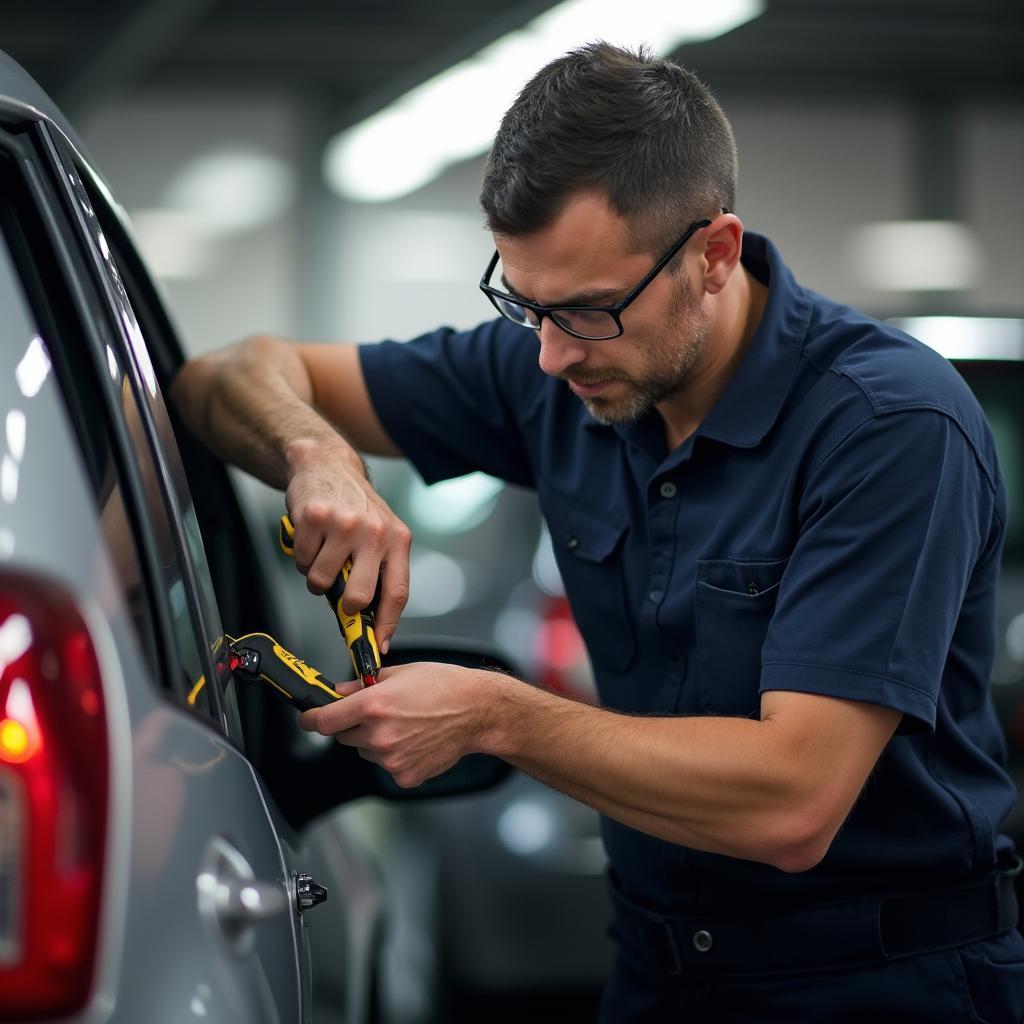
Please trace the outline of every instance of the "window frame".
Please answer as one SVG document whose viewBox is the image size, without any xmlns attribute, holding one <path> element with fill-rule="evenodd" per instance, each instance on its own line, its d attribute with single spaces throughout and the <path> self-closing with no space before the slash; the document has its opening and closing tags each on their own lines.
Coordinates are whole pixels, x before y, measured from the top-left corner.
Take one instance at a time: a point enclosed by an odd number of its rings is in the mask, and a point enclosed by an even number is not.
<svg viewBox="0 0 1024 1024">
<path fill-rule="evenodd" d="M 0 146 L 10 161 L 10 168 L 32 207 L 31 212 L 11 203 L 16 224 L 48 249 L 43 260 L 35 259 L 36 246 L 32 246 L 32 272 L 40 279 L 30 285 L 25 253 L 11 246 L 13 258 L 32 314 L 49 334 L 51 353 L 67 411 L 79 429 L 84 414 L 77 398 L 68 397 L 83 385 L 69 381 L 70 343 L 81 340 L 81 364 L 86 364 L 119 481 L 142 576 L 142 585 L 158 661 L 153 667 L 160 696 L 187 710 L 196 719 L 225 737 L 229 732 L 218 686 L 210 686 L 210 716 L 189 706 L 183 684 L 185 670 L 179 654 L 173 615 L 157 553 L 159 541 L 147 515 L 148 507 L 135 445 L 115 405 L 106 358 L 106 345 L 115 348 L 139 410 L 146 446 L 145 453 L 153 459 L 162 505 L 168 519 L 175 556 L 179 560 L 192 633 L 202 669 L 208 680 L 213 678 L 212 657 L 198 639 L 207 635 L 197 624 L 195 581 L 174 505 L 168 505 L 166 468 L 153 447 L 149 411 L 138 396 L 137 368 L 129 353 L 104 284 L 92 263 L 82 225 L 77 221 L 70 183 L 66 182 L 46 125 L 35 112 L 5 103 L 0 108 Z M 83 449 L 83 458 L 91 469 L 91 455 Z M 73 318 L 74 331 L 67 330 Z"/>
<path fill-rule="evenodd" d="M 83 162 L 69 139 L 50 125 L 41 122 L 38 129 L 44 157 L 61 184 L 61 199 L 100 301 L 116 352 L 127 371 L 126 376 L 139 412 L 146 446 L 142 454 L 152 460 L 175 553 L 180 567 L 190 632 L 213 711 L 222 733 L 239 742 L 238 730 L 230 726 L 208 641 L 215 632 L 204 616 L 195 567 L 184 530 L 183 514 L 163 448 L 167 442 L 160 437 L 139 363 L 139 357 L 126 333 L 129 329 L 118 315 L 118 307 L 122 305 L 139 330 L 138 344 L 146 350 L 146 343 L 118 270 L 115 279 L 106 265 L 69 175 L 74 174 L 94 216 L 92 197 L 86 192 L 80 168 Z M 172 643 L 178 643 L 175 631 L 170 638 Z M 120 298 L 116 291 L 119 284 L 123 293 Z"/>
</svg>

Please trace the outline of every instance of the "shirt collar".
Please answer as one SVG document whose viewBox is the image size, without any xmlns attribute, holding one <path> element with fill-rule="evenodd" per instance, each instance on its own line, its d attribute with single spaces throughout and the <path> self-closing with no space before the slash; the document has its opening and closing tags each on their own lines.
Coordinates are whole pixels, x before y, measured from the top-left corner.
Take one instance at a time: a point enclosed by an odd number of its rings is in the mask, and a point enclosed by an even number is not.
<svg viewBox="0 0 1024 1024">
<path fill-rule="evenodd" d="M 811 301 L 804 289 L 799 286 L 773 244 L 763 236 L 747 232 L 743 236 L 742 263 L 757 279 L 768 285 L 769 294 L 760 323 L 746 352 L 723 393 L 696 431 L 694 437 L 704 436 L 736 447 L 754 447 L 763 439 L 774 424 L 791 389 L 810 320 Z M 664 445 L 663 425 L 659 414 L 653 412 L 637 423 L 616 425 L 614 429 L 625 439 L 646 448 L 658 436 Z M 587 426 L 599 428 L 603 426 L 588 415 Z"/>
<path fill-rule="evenodd" d="M 738 447 L 753 447 L 763 439 L 774 424 L 792 387 L 811 315 L 811 300 L 797 283 L 776 249 L 766 237 L 755 234 L 744 234 L 742 262 L 751 273 L 769 287 L 769 294 L 761 320 L 748 349 L 723 393 L 701 424 L 695 434 Z"/>
</svg>

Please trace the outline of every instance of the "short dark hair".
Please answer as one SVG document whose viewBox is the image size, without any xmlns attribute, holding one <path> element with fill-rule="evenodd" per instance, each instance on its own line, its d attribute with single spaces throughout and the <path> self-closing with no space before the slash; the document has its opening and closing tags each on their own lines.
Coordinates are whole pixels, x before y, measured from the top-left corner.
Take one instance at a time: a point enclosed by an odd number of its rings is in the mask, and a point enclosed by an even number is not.
<svg viewBox="0 0 1024 1024">
<path fill-rule="evenodd" d="M 522 236 L 550 225 L 573 193 L 593 190 L 603 192 L 616 212 L 632 221 L 635 243 L 651 250 L 667 247 L 693 219 L 735 209 L 737 154 L 731 126 L 709 89 L 691 72 L 668 60 L 654 58 L 644 48 L 636 52 L 596 41 L 572 51 L 544 66 L 524 88 L 503 118 L 486 164 L 480 199 L 489 229 L 498 234 Z"/>
</svg>

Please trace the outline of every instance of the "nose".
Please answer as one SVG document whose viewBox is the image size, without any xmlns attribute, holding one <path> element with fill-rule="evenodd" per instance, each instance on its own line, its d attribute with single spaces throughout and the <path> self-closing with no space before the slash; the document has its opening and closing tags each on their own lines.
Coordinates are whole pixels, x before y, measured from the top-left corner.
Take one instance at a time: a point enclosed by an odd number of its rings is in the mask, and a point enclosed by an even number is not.
<svg viewBox="0 0 1024 1024">
<path fill-rule="evenodd" d="M 540 342 L 539 367 L 546 374 L 556 376 L 570 367 L 585 360 L 587 342 L 568 334 L 559 328 L 550 317 L 545 317 L 538 332 Z"/>
</svg>

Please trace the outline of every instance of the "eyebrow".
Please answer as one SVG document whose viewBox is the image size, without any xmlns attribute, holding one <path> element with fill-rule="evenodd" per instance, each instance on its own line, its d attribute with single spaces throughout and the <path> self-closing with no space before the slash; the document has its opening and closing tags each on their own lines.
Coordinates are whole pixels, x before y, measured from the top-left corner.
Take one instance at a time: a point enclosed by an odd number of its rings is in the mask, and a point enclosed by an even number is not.
<svg viewBox="0 0 1024 1024">
<path fill-rule="evenodd" d="M 548 308 L 559 308 L 575 306 L 591 306 L 614 305 L 622 293 L 623 289 L 602 289 L 578 294 L 554 303 L 547 304 Z M 532 301 L 523 296 L 512 287 L 503 272 L 500 276 L 500 281 L 510 296 L 528 301 Z"/>
</svg>

